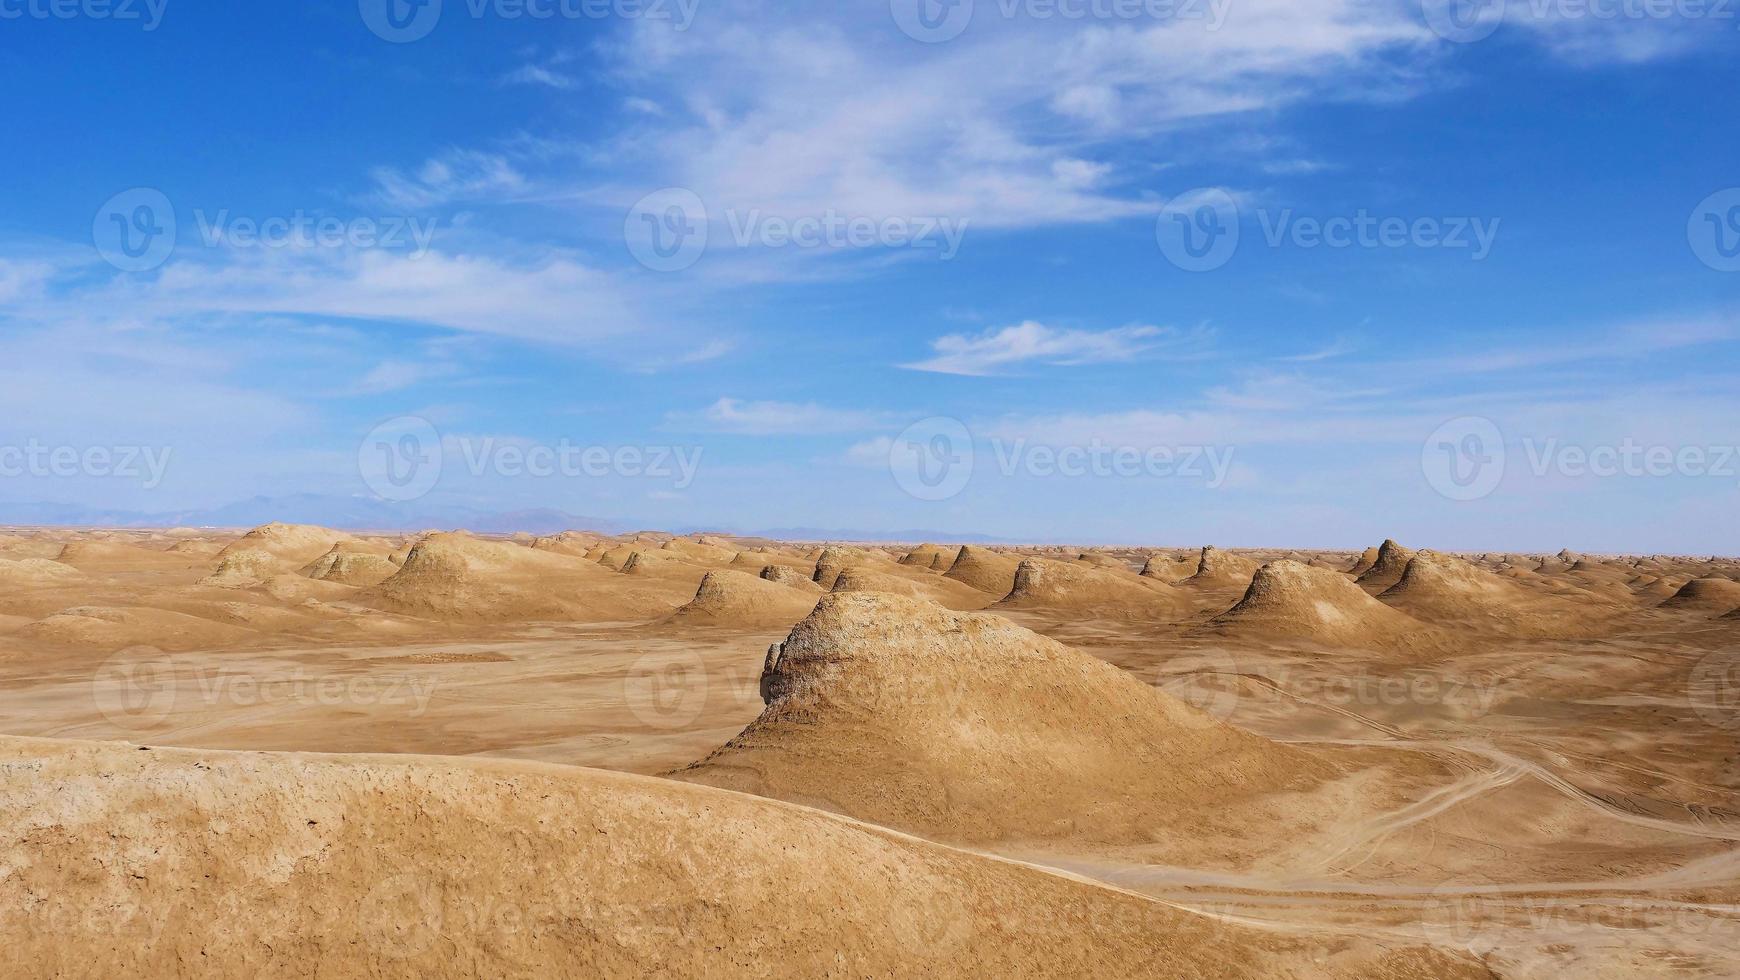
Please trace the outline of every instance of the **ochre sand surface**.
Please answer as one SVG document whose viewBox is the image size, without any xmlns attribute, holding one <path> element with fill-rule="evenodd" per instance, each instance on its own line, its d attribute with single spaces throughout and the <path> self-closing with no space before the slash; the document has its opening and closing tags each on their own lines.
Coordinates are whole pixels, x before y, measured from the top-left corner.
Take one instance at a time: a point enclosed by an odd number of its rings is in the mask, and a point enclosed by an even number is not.
<svg viewBox="0 0 1740 980">
<path fill-rule="evenodd" d="M 1192 547 L 1095 549 L 775 542 L 717 536 L 369 534 L 275 524 L 250 531 L 0 530 L 0 941 L 20 976 L 648 976 L 1740 976 L 1740 602 L 1740 563 L 1714 557 L 1456 554 L 1399 546 L 1309 553 Z"/>
</svg>

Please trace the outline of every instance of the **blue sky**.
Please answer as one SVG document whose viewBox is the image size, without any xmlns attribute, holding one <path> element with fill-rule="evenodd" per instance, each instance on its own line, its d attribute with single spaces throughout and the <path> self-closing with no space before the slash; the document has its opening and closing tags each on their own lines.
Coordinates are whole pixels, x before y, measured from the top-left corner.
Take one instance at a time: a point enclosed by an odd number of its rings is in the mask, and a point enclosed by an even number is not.
<svg viewBox="0 0 1740 980">
<path fill-rule="evenodd" d="M 215 507 L 253 495 L 385 496 L 391 503 L 515 510 L 537 506 L 666 526 L 929 529 L 1012 539 L 1353 547 L 1386 537 L 1443 548 L 1740 551 L 1740 9 L 1566 1 L 1456 9 L 1435 1 L 531 4 L 510 0 L 401 8 L 413 39 L 384 26 L 385 2 L 279 5 L 0 2 L 0 79 L 13 94 L 0 153 L 0 501 L 156 512 Z M 405 418 L 427 421 L 439 477 L 412 498 L 370 469 L 375 451 L 404 451 Z M 516 452 L 633 448 L 699 460 L 687 476 L 632 460 L 603 471 L 515 465 Z M 169 452 L 159 479 L 97 463 L 30 464 L 22 450 L 154 449 Z M 1208 268 L 1179 249 L 1185 229 L 1239 231 Z M 162 246 L 136 259 L 116 250 L 143 201 Z M 1576 452 L 1635 462 L 1592 473 Z M 251 241 L 251 222 L 306 233 Z"/>
</svg>

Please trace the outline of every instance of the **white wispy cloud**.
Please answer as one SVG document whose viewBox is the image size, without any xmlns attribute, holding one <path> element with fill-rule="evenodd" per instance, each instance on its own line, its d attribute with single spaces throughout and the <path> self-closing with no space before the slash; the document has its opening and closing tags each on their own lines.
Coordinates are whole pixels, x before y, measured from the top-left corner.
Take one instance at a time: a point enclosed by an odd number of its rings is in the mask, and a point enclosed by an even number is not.
<svg viewBox="0 0 1740 980">
<path fill-rule="evenodd" d="M 1327 0 L 1313 4 L 1251 0 L 1211 31 L 1205 21 L 1138 19 L 1116 23 L 987 17 L 947 45 L 896 43 L 886 9 L 837 8 L 795 20 L 787 11 L 753 3 L 732 3 L 718 30 L 678 32 L 648 21 L 630 25 L 617 54 L 618 74 L 635 95 L 668 108 L 667 116 L 639 125 L 621 149 L 649 166 L 648 181 L 692 188 L 710 203 L 795 217 L 831 209 L 862 216 L 962 216 L 981 229 L 1093 222 L 1152 212 L 1152 203 L 1127 189 L 1150 165 L 1130 166 L 1128 147 L 1196 119 L 1267 110 L 1319 94 L 1353 99 L 1407 91 L 1417 81 L 1405 55 L 1429 56 L 1437 40 L 1399 5 L 1377 0 Z"/>
<path fill-rule="evenodd" d="M 578 84 L 576 79 L 539 65 L 526 64 L 503 76 L 502 81 L 507 84 L 542 86 L 562 91 L 570 90 Z"/>
<path fill-rule="evenodd" d="M 524 192 L 529 182 L 505 155 L 472 150 L 454 149 L 427 160 L 410 172 L 391 167 L 376 168 L 372 173 L 375 186 L 373 197 L 387 206 L 411 210 L 424 209 L 454 202 L 511 197 Z"/>
<path fill-rule="evenodd" d="M 1066 366 L 1130 361 L 1166 348 L 1178 353 L 1186 349 L 1198 354 L 1205 338 L 1201 331 L 1186 332 L 1167 327 L 1134 325 L 1098 331 L 1054 328 L 1032 320 L 1015 325 L 991 329 L 977 335 L 951 334 L 932 341 L 934 355 L 926 360 L 902 365 L 907 369 L 970 376 L 992 375 L 1011 368 L 1028 364 Z"/>
<path fill-rule="evenodd" d="M 748 435 L 791 435 L 840 433 L 867 430 L 886 423 L 886 416 L 880 413 L 832 408 L 813 403 L 797 403 L 774 401 L 746 401 L 728 397 L 722 397 L 699 412 L 671 412 L 666 417 L 666 426 L 680 430 L 717 432 Z"/>
</svg>

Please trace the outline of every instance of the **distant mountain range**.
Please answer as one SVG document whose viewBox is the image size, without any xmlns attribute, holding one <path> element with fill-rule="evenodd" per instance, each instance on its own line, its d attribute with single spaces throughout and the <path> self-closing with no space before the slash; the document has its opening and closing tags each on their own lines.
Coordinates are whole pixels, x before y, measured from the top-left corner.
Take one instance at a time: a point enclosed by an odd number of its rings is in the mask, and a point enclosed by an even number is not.
<svg viewBox="0 0 1740 980">
<path fill-rule="evenodd" d="M 275 521 L 315 525 L 353 531 L 413 531 L 458 528 L 484 533 L 514 533 L 551 534 L 570 529 L 590 530 L 608 534 L 657 529 L 682 534 L 700 531 L 789 540 L 1004 543 L 987 535 L 931 530 L 882 530 L 793 527 L 745 530 L 708 526 L 659 527 L 658 523 L 573 514 L 552 508 L 495 511 L 462 505 L 401 504 L 372 498 L 308 494 L 275 497 L 260 496 L 213 508 L 154 513 L 88 508 L 60 504 L 0 502 L 0 524 L 43 526 L 82 526 L 124 528 L 195 527 L 248 528 Z"/>
</svg>

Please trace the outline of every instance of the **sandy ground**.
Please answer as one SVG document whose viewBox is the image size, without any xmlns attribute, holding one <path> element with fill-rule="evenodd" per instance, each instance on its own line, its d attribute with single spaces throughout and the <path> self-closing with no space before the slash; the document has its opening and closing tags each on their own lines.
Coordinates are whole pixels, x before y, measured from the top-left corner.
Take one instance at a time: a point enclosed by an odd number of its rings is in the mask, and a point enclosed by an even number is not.
<svg viewBox="0 0 1740 980">
<path fill-rule="evenodd" d="M 1034 901 L 1113 902 L 1117 925 L 1038 935 L 1005 909 L 970 919 L 972 935 L 1022 934 L 1032 975 L 1187 975 L 1211 962 L 1225 975 L 1740 976 L 1740 627 L 1715 580 L 1736 581 L 1740 564 L 1702 559 L 1495 555 L 1442 559 L 1394 549 L 1370 576 L 1357 549 L 1334 553 L 1028 550 L 874 548 L 702 539 L 429 540 L 283 528 L 251 532 L 0 531 L 0 735 L 136 745 L 193 766 L 167 749 L 250 750 L 259 767 L 314 764 L 286 753 L 335 753 L 334 765 L 381 766 L 360 756 L 401 755 L 420 773 L 468 766 L 466 778 L 565 778 L 743 811 L 742 821 L 836 820 L 878 837 L 810 855 L 812 874 L 827 879 L 871 850 L 891 868 L 916 867 L 904 841 L 973 865 L 975 888 L 1055 888 L 996 879 L 1014 866 L 1088 892 Z M 928 972 L 959 970 L 968 959 L 900 953 L 901 940 L 875 932 L 830 965 L 753 944 L 732 964 L 698 948 L 665 961 L 639 947 L 581 955 L 541 939 L 514 953 L 472 934 L 453 940 L 492 975 L 559 975 L 570 969 L 707 974 Z M 177 806 L 173 780 L 89 746 L 65 756 L 39 742 L 5 738 L 4 850 L 46 847 L 18 827 L 61 827 L 52 844 L 74 861 L 103 823 L 48 813 L 47 794 L 81 773 L 120 772 L 108 785 L 152 786 L 152 808 Z M 224 965 L 274 975 L 429 975 L 432 961 L 415 956 L 347 967 L 341 940 L 289 930 L 319 949 L 319 969 L 229 950 Z M 0 852 L 0 897 L 122 887 L 69 869 L 51 873 Z M 646 874 L 666 900 L 743 904 L 739 916 L 794 914 L 616 855 L 618 873 Z M 211 852 L 188 842 L 130 902 L 196 908 L 206 899 L 167 886 L 198 880 Z M 1221 925 L 1187 954 L 1168 938 L 1169 967 L 1139 968 L 1155 910 Z M 786 642 L 787 668 L 768 656 L 827 587 L 872 611 Z M 36 950 L 44 975 L 94 975 L 97 962 L 143 975 L 174 975 L 173 958 L 79 959 Z M 397 831 L 406 867 L 425 867 L 467 838 Z M 1020 776 L 1022 755 L 1073 774 L 1068 796 Z M 1007 652 L 1044 659 L 1045 681 L 996 681 Z M 888 688 L 915 677 L 951 690 L 949 699 L 889 701 Z M 442 888 L 535 888 L 492 872 Z M 224 802 L 187 787 L 205 822 L 224 820 Z M 732 770 L 725 777 L 672 780 L 703 759 Z M 983 813 L 998 798 L 1010 814 L 1045 814 L 1026 828 Z M 548 818 L 512 802 L 503 827 Z M 968 672 L 962 631 L 984 630 Z M 884 882 L 858 901 L 901 903 Z M 748 756 L 720 749 L 760 728 Z M 589 772 L 600 768 L 649 778 L 625 784 Z M 720 845 L 696 829 L 696 861 Z M 203 936 L 177 912 L 167 932 Z M 53 780 L 19 760 L 52 759 Z M 721 937 L 746 927 L 705 918 Z"/>
</svg>

